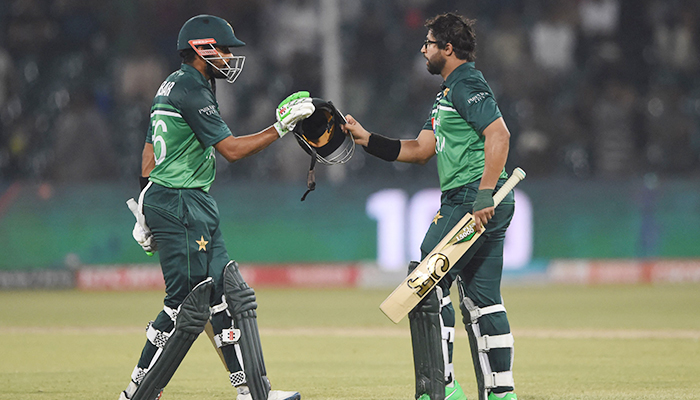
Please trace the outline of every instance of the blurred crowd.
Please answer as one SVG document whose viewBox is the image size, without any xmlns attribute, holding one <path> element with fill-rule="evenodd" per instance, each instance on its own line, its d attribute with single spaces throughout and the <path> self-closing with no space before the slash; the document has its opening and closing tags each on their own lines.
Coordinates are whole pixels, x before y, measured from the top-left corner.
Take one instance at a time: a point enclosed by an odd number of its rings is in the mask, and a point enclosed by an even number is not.
<svg viewBox="0 0 700 400">
<path fill-rule="evenodd" d="M 222 115 L 237 136 L 257 132 L 273 123 L 276 104 L 294 90 L 309 90 L 314 96 L 323 97 L 321 49 L 325 35 L 320 2 L 329 1 L 339 7 L 342 98 L 332 100 L 346 113 L 352 113 L 367 129 L 398 138 L 415 138 L 426 118 L 442 78 L 428 74 L 420 49 L 426 34 L 424 20 L 445 11 L 457 11 L 477 21 L 477 64 L 494 91 L 512 137 L 508 170 L 519 164 L 532 175 L 577 178 L 623 179 L 649 173 L 686 177 L 700 177 L 700 3 L 696 0 L 239 0 L 232 1 L 130 0 L 107 2 L 83 0 L 5 0 L 0 3 L 0 179 L 69 182 L 136 179 L 152 98 L 162 80 L 180 65 L 175 42 L 182 23 L 195 14 L 206 13 L 226 18 L 247 46 L 239 49 L 247 58 L 242 75 L 232 86 L 220 81 L 216 88 Z M 219 180 L 245 178 L 304 182 L 309 158 L 289 136 L 254 157 L 232 164 L 219 162 Z M 408 172 L 417 179 L 435 179 L 435 169 L 380 161 L 359 151 L 334 179 L 367 179 Z"/>
</svg>

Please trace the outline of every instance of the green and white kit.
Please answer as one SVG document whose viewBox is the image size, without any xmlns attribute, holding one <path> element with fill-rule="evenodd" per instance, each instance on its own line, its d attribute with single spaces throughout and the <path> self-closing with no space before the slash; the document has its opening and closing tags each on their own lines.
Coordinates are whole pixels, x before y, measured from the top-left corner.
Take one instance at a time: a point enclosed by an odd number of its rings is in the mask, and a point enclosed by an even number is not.
<svg viewBox="0 0 700 400">
<path fill-rule="evenodd" d="M 420 352 L 414 352 L 417 384 L 433 380 L 436 372 L 443 371 L 448 393 L 455 384 L 454 369 L 452 362 L 455 331 L 455 312 L 449 296 L 452 283 L 456 281 L 459 290 L 460 306 L 468 336 L 479 389 L 479 400 L 486 400 L 491 393 L 511 392 L 514 385 L 512 373 L 513 340 L 500 292 L 501 277 L 503 264 L 503 244 L 506 230 L 514 213 L 514 197 L 511 191 L 496 209 L 494 216 L 486 226 L 486 232 L 455 265 L 437 286 L 439 312 L 428 311 L 430 302 L 420 303 L 408 317 L 413 317 L 412 332 L 428 332 L 423 335 L 413 333 L 414 348 L 434 348 L 434 341 L 441 341 L 443 367 L 435 367 L 421 379 L 418 364 L 433 362 L 429 359 L 423 360 Z M 480 71 L 476 70 L 473 61 L 459 66 L 448 76 L 436 98 L 429 118 L 422 129 L 433 130 L 436 140 L 436 152 L 441 190 L 441 206 L 426 234 L 421 247 L 422 257 L 426 256 L 466 213 L 471 212 L 484 170 L 485 162 L 483 130 L 502 116 L 491 90 Z M 494 193 L 505 181 L 508 176 L 504 169 Z M 425 393 L 425 387 L 417 387 L 417 394 Z M 432 393 L 430 398 L 441 397 L 440 393 Z M 427 328 L 439 325 L 439 329 Z"/>
</svg>

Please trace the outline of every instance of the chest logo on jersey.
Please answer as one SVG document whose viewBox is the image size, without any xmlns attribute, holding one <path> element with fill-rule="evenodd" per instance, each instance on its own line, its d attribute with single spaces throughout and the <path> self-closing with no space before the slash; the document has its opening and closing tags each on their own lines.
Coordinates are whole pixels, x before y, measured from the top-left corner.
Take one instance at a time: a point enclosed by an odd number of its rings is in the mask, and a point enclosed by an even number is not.
<svg viewBox="0 0 700 400">
<path fill-rule="evenodd" d="M 175 82 L 171 82 L 165 81 L 160 86 L 156 94 L 156 96 L 169 96 L 170 93 L 175 84 Z"/>
<path fill-rule="evenodd" d="M 204 114 L 208 116 L 215 114 L 216 114 L 217 110 L 215 105 L 210 105 L 208 106 L 198 110 L 199 114 Z"/>
<path fill-rule="evenodd" d="M 195 240 L 195 242 L 198 246 L 198 251 L 205 251 L 206 253 L 206 245 L 210 242 L 205 240 L 204 241 L 203 234 L 200 239 L 201 240 Z"/>
</svg>

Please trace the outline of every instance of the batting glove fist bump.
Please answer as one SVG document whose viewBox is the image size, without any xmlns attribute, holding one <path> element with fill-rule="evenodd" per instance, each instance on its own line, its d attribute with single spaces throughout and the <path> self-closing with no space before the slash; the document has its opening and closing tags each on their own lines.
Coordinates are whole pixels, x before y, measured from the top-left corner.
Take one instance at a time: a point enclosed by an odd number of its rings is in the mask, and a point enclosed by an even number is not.
<svg viewBox="0 0 700 400">
<path fill-rule="evenodd" d="M 287 97 L 281 102 L 276 110 L 276 117 L 277 121 L 274 125 L 280 137 L 283 136 L 294 128 L 299 121 L 309 117 L 316 110 L 308 91 L 299 91 Z"/>
</svg>

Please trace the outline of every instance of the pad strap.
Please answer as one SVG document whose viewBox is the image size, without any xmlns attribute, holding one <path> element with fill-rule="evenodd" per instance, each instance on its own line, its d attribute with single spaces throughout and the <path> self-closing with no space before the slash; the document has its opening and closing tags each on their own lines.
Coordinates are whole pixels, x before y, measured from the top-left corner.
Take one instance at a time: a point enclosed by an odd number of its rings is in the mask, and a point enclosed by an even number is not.
<svg viewBox="0 0 700 400">
<path fill-rule="evenodd" d="M 503 304 L 497 304 L 481 308 L 475 305 L 473 301 L 469 298 L 465 297 L 463 302 L 465 307 L 468 311 L 470 315 L 470 319 L 472 324 L 477 323 L 479 318 L 484 315 L 500 312 L 507 312 Z"/>
<path fill-rule="evenodd" d="M 241 331 L 238 329 L 223 329 L 221 333 L 213 336 L 217 349 L 227 345 L 234 344 L 238 342 L 241 336 Z"/>
<path fill-rule="evenodd" d="M 481 352 L 487 352 L 494 348 L 508 348 L 513 347 L 514 343 L 514 339 L 512 333 L 507 333 L 509 334 L 495 335 L 491 336 L 487 335 L 476 337 L 478 349 Z"/>
<path fill-rule="evenodd" d="M 234 372 L 230 373 L 230 380 L 232 385 L 236 387 L 242 385 L 246 383 L 246 376 L 244 372 L 245 371 L 236 371 L 238 372 Z"/>
<path fill-rule="evenodd" d="M 222 303 L 218 304 L 214 306 L 210 309 L 212 315 L 214 315 L 224 311 L 228 309 L 228 304 L 226 303 L 225 296 L 222 295 Z"/>
<path fill-rule="evenodd" d="M 484 385 L 486 388 L 507 387 L 514 387 L 514 381 L 512 371 L 504 371 L 502 372 L 493 372 L 490 374 L 484 374 Z"/>
<path fill-rule="evenodd" d="M 159 348 L 163 348 L 170 336 L 170 333 L 163 332 L 154 328 L 153 325 L 154 321 L 150 321 L 147 327 L 146 334 L 148 340 L 155 346 Z"/>
<path fill-rule="evenodd" d="M 131 380 L 137 385 L 140 384 L 144 377 L 147 371 L 147 369 L 141 368 L 137 366 L 136 366 L 133 371 L 131 376 Z M 130 393 L 133 395 L 133 392 Z M 135 389 L 134 387 L 134 391 L 135 393 Z"/>
<path fill-rule="evenodd" d="M 164 306 L 164 312 L 169 316 L 172 321 L 176 321 L 177 316 L 179 311 L 179 306 L 178 309 L 174 309 L 167 306 Z"/>
</svg>

